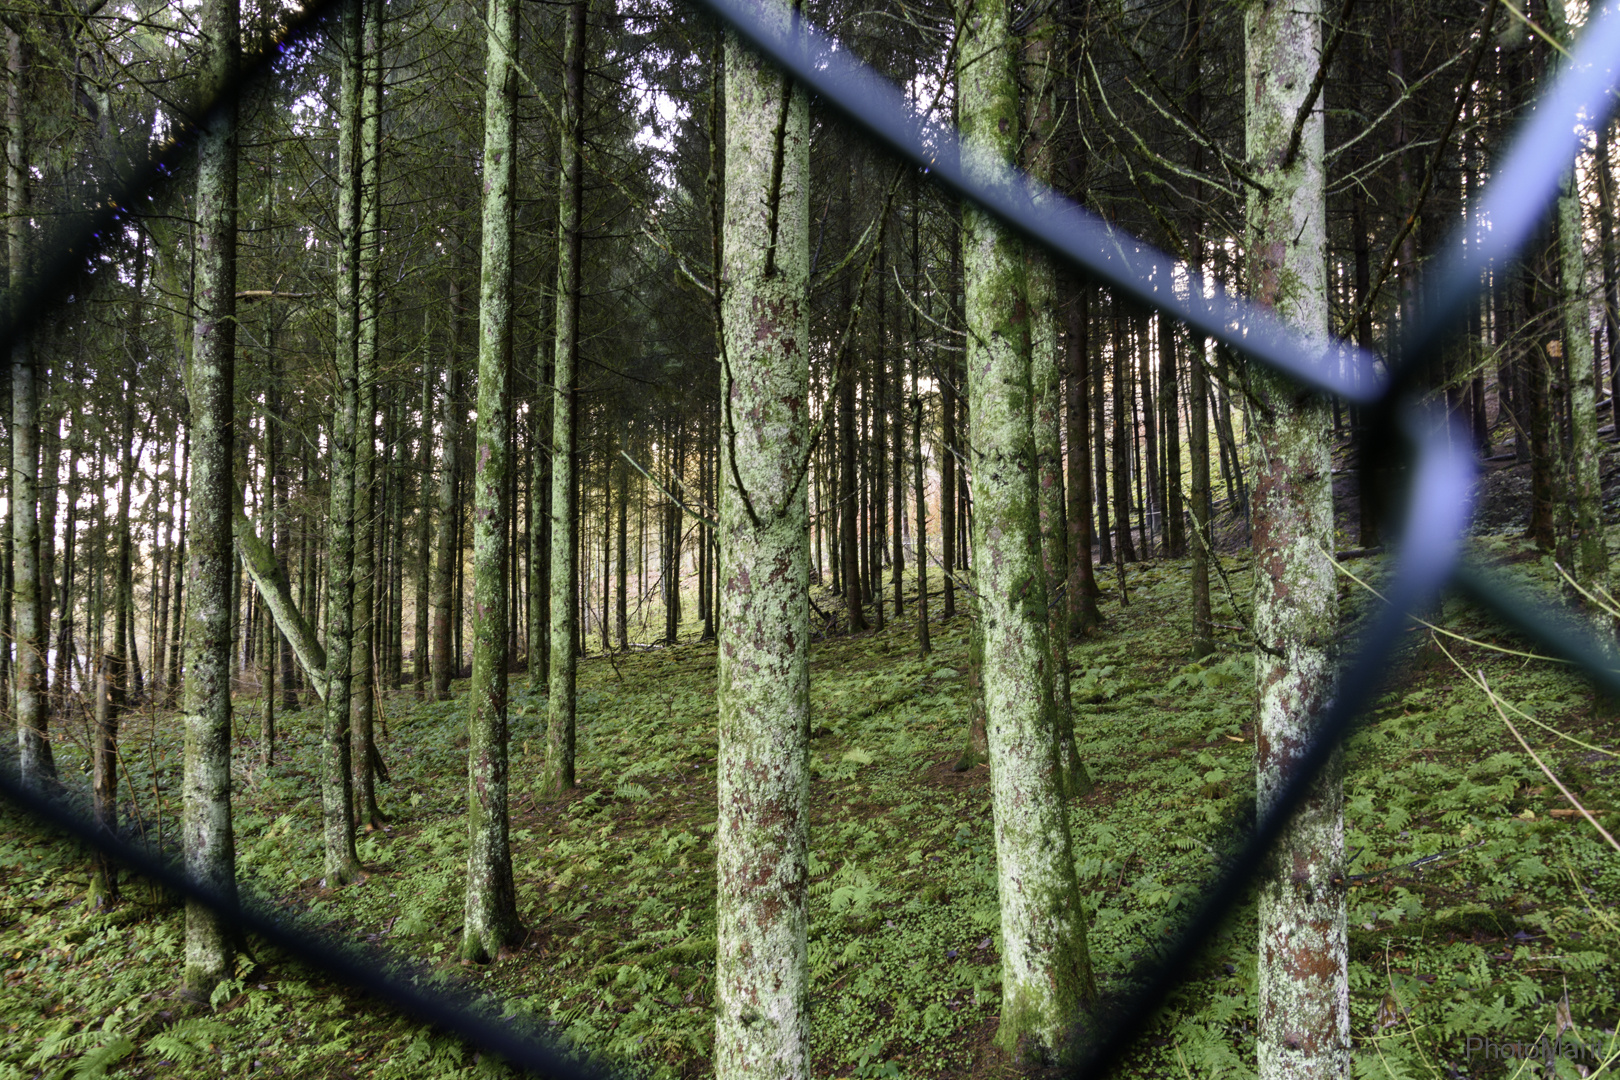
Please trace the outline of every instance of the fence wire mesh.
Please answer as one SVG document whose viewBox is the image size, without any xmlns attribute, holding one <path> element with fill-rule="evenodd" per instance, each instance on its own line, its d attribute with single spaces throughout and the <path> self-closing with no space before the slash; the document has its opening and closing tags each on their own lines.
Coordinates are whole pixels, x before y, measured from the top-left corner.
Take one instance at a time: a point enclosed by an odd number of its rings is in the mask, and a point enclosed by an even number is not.
<svg viewBox="0 0 1620 1080">
<path fill-rule="evenodd" d="M 1005 163 L 980 161 L 970 175 L 955 131 L 912 109 L 901 90 L 800 18 L 785 27 L 767 18 L 764 0 L 692 0 L 883 148 L 1092 280 L 1157 311 L 1314 391 L 1364 405 L 1363 444 L 1400 447 L 1407 468 L 1393 580 L 1341 677 L 1297 773 L 1253 826 L 1232 822 L 1244 842 L 1208 886 L 1184 931 L 1135 977 L 1136 992 L 1077 1022 L 1090 1039 L 1072 1074 L 1104 1076 L 1120 1061 L 1229 914 L 1247 895 L 1264 859 L 1331 755 L 1382 690 L 1409 620 L 1452 587 L 1525 636 L 1580 669 L 1601 691 L 1620 701 L 1620 679 L 1609 646 L 1570 626 L 1524 588 L 1461 560 L 1477 469 L 1465 439 L 1450 437 L 1444 415 L 1421 402 L 1420 375 L 1464 318 L 1487 268 L 1505 266 L 1531 242 L 1589 133 L 1605 131 L 1620 82 L 1620 6 L 1595 9 L 1560 73 L 1512 142 L 1509 152 L 1423 282 L 1422 318 L 1402 337 L 1395 364 L 1343 342 L 1312 343 L 1265 310 L 1207 280 Z M 106 831 L 59 802 L 30 793 L 9 773 L 0 772 L 0 794 L 43 825 L 120 860 L 133 872 L 233 920 L 241 929 L 349 986 L 535 1075 L 581 1080 L 608 1075 L 511 1019 L 501 1020 L 466 996 L 430 990 L 359 951 L 340 947 L 283 911 L 220 896 L 161 858 Z M 54 305 L 67 302 L 89 259 L 113 245 L 125 221 L 140 216 L 193 156 L 196 135 L 228 104 L 264 87 L 295 48 L 324 34 L 326 17 L 346 0 L 318 0 L 282 22 L 241 65 L 241 76 L 158 148 L 140 146 L 124 157 L 141 163 L 77 213 L 60 216 L 40 265 L 3 314 L 5 345 L 35 330 Z"/>
</svg>

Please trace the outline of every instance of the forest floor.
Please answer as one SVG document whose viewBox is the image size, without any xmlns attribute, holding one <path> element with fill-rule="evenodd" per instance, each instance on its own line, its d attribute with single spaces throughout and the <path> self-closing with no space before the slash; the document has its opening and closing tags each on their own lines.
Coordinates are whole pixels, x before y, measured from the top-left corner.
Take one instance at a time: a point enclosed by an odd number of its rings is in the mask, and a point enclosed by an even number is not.
<svg viewBox="0 0 1620 1080">
<path fill-rule="evenodd" d="M 320 723 L 314 710 L 282 717 L 276 765 L 257 768 L 258 699 L 239 699 L 235 806 L 239 870 L 246 889 L 352 948 L 367 949 L 436 984 L 472 992 L 498 1013 L 532 1020 L 578 1051 L 642 1076 L 711 1076 L 716 742 L 712 643 L 591 656 L 579 668 L 579 789 L 554 803 L 534 796 L 545 702 L 513 675 L 513 856 L 525 941 L 513 955 L 483 969 L 457 963 L 465 859 L 465 739 L 461 700 L 420 704 L 406 692 L 387 696 L 388 828 L 360 839 L 365 881 L 335 890 L 322 885 L 316 762 Z M 1569 805 L 1511 735 L 1475 672 L 1546 763 L 1613 834 L 1620 834 L 1620 723 L 1559 665 L 1529 658 L 1469 604 L 1447 599 L 1432 621 L 1463 640 L 1414 628 L 1404 661 L 1348 748 L 1346 795 L 1352 1017 L 1357 1077 L 1518 1076 L 1525 1068 L 1500 1048 L 1564 1034 L 1563 1076 L 1584 1075 L 1620 1051 L 1620 858 Z M 999 1004 L 999 941 L 988 769 L 954 772 L 967 727 L 965 619 L 934 625 L 934 653 L 918 658 L 911 608 L 883 632 L 817 639 L 812 652 L 811 1018 L 816 1076 L 981 1078 L 1007 1074 L 991 1046 Z M 455 1077 L 505 1074 L 451 1038 L 385 1011 L 260 945 L 203 1010 L 177 996 L 183 914 L 169 898 L 127 880 L 124 905 L 105 915 L 86 906 L 87 857 L 4 808 L 0 826 L 0 1078 L 122 1076 Z M 1071 647 L 1077 737 L 1097 788 L 1070 805 L 1075 859 L 1089 915 L 1089 947 L 1105 998 L 1127 990 L 1132 971 L 1175 930 L 1230 848 L 1253 803 L 1252 657 L 1236 629 L 1203 664 L 1187 663 L 1186 564 L 1170 561 L 1128 566 L 1129 606 L 1107 572 L 1106 628 Z M 1254 1074 L 1255 928 L 1252 903 L 1231 919 L 1121 1075 L 1246 1076 Z M 149 709 L 126 718 L 123 751 L 134 829 L 173 839 L 181 745 L 175 718 Z M 1473 554 L 1533 579 L 1551 596 L 1551 567 L 1512 533 L 1479 533 Z M 1252 594 L 1246 558 L 1226 555 L 1215 583 L 1218 623 L 1242 627 Z M 63 724 L 56 753 L 73 799 L 84 799 L 82 724 Z M 1349 574 L 1340 578 L 1348 628 L 1371 601 Z M 1376 556 L 1344 567 L 1374 586 L 1384 571 Z"/>
</svg>

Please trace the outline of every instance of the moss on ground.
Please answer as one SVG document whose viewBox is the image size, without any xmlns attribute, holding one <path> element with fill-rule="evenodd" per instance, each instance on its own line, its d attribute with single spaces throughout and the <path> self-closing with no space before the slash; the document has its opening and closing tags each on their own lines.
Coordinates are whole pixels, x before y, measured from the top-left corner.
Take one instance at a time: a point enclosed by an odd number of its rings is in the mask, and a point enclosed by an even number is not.
<svg viewBox="0 0 1620 1080">
<path fill-rule="evenodd" d="M 316 712 L 283 716 L 277 765 L 256 767 L 257 698 L 238 699 L 238 861 L 246 887 L 343 942 L 378 951 L 415 975 L 468 990 L 602 1058 L 650 1076 L 704 1077 L 713 1026 L 714 646 L 686 644 L 585 660 L 579 669 L 579 789 L 554 802 L 537 797 L 546 701 L 517 689 L 512 700 L 514 870 L 527 939 L 512 957 L 483 969 L 455 961 L 462 912 L 465 734 L 461 705 L 388 696 L 384 803 L 393 825 L 359 841 L 367 880 L 335 891 L 320 888 Z M 1401 668 L 1351 743 L 1347 786 L 1352 1010 L 1357 1077 L 1429 1073 L 1507 1077 L 1519 1063 L 1469 1053 L 1469 1038 L 1526 1043 L 1553 1032 L 1560 1001 L 1580 1038 L 1613 1047 L 1620 987 L 1620 857 L 1577 819 L 1464 676 L 1424 632 L 1414 631 Z M 811 1006 L 817 1076 L 993 1076 L 1005 1071 L 991 1046 L 1000 998 L 993 842 L 986 767 L 953 772 L 967 728 L 965 620 L 936 627 L 934 654 L 919 660 L 909 619 L 879 634 L 818 639 L 812 653 Z M 501 1070 L 448 1038 L 378 1010 L 259 948 L 206 1012 L 178 1000 L 181 912 L 169 899 L 126 881 L 124 906 L 104 916 L 87 909 L 87 859 L 5 811 L 0 821 L 0 1077 L 254 1075 L 313 1077 L 477 1076 Z M 1189 664 L 1185 563 L 1130 567 L 1130 606 L 1105 598 L 1106 628 L 1073 647 L 1077 739 L 1098 786 L 1071 805 L 1076 863 L 1092 920 L 1090 945 L 1104 998 L 1115 997 L 1185 917 L 1201 885 L 1221 866 L 1252 803 L 1252 660 L 1235 629 L 1214 656 Z M 1474 642 L 1442 639 L 1465 671 L 1481 670 L 1497 695 L 1586 747 L 1514 719 L 1575 794 L 1617 833 L 1620 724 L 1559 666 L 1487 649 L 1518 646 L 1469 606 L 1448 600 L 1434 620 Z M 1234 918 L 1135 1052 L 1131 1075 L 1245 1076 L 1253 1072 L 1254 924 L 1252 908 Z M 178 802 L 178 730 L 171 717 L 143 711 L 124 725 L 129 797 L 148 836 L 172 841 Z M 1217 622 L 1239 628 L 1247 617 L 1247 570 L 1229 558 L 1230 592 L 1216 582 Z M 65 722 L 57 751 L 75 799 L 83 797 L 81 722 Z M 1508 539 L 1482 537 L 1479 554 L 1548 580 L 1549 571 Z M 1367 595 L 1343 579 L 1352 617 Z M 1376 582 L 1380 567 L 1367 559 L 1350 568 Z"/>
</svg>

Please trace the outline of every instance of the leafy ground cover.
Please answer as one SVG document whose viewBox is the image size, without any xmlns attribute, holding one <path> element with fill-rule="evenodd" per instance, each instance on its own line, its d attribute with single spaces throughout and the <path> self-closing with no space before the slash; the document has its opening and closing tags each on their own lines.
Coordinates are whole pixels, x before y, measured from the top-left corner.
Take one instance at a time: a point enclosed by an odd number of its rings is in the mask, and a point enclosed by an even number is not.
<svg viewBox="0 0 1620 1080">
<path fill-rule="evenodd" d="M 534 796 L 545 703 L 514 676 L 514 860 L 526 940 L 514 956 L 484 969 L 454 962 L 461 915 L 465 742 L 460 700 L 423 705 L 400 693 L 387 698 L 388 829 L 362 838 L 363 883 L 331 891 L 319 881 L 316 713 L 284 716 L 276 765 L 257 767 L 257 700 L 239 701 L 238 862 L 246 889 L 350 947 L 372 950 L 415 978 L 475 994 L 495 1012 L 534 1022 L 575 1049 L 643 1076 L 704 1077 L 713 1032 L 714 646 L 688 644 L 584 661 L 579 673 L 580 789 L 556 803 Z M 1542 1066 L 1514 1057 L 1544 1035 L 1581 1048 L 1557 1073 L 1583 1076 L 1620 1051 L 1620 854 L 1605 845 L 1519 745 L 1474 673 L 1569 790 L 1617 835 L 1620 722 L 1560 666 L 1502 650 L 1522 647 L 1464 604 L 1448 601 L 1431 621 L 1465 640 L 1413 630 L 1403 666 L 1349 745 L 1346 791 L 1352 1010 L 1357 1077 L 1541 1075 Z M 999 1076 L 990 1044 L 999 1003 L 997 910 L 987 768 L 954 773 L 967 728 L 965 620 L 937 628 L 933 655 L 917 658 L 909 619 L 879 634 L 818 639 L 813 652 L 812 1016 L 816 1075 L 868 1077 Z M 177 998 L 182 915 L 169 898 L 127 881 L 123 906 L 102 916 L 86 908 L 87 858 L 6 810 L 0 818 L 0 1078 L 126 1076 L 439 1077 L 501 1075 L 504 1069 L 445 1036 L 389 1014 L 256 944 L 207 1009 Z M 1251 658 L 1234 630 L 1217 656 L 1188 664 L 1184 564 L 1129 568 L 1129 607 L 1106 601 L 1107 629 L 1072 648 L 1078 738 L 1098 786 L 1071 806 L 1076 864 L 1088 901 L 1091 947 L 1105 996 L 1117 996 L 1176 928 L 1228 852 L 1253 800 Z M 1136 1052 L 1131 1075 L 1244 1076 L 1254 1072 L 1253 908 L 1234 917 Z M 178 730 L 170 717 L 149 710 L 127 720 L 123 750 L 135 833 L 172 841 L 178 802 Z M 1242 626 L 1250 587 L 1245 564 L 1227 559 L 1217 621 Z M 1551 573 L 1512 539 L 1481 537 L 1478 554 L 1544 579 Z M 57 747 L 72 798 L 84 799 L 83 750 L 70 739 Z M 1373 602 L 1348 575 L 1341 588 L 1352 610 Z M 1345 568 L 1376 587 L 1376 559 Z"/>
</svg>

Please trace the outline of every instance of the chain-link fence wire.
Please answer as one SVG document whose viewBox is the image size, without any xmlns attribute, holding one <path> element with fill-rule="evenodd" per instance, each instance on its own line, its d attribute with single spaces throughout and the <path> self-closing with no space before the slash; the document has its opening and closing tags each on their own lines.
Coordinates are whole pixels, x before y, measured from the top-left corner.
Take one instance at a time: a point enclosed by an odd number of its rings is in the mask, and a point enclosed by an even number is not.
<svg viewBox="0 0 1620 1080">
<path fill-rule="evenodd" d="M 1449 585 L 1584 672 L 1603 693 L 1620 700 L 1620 681 L 1609 645 L 1575 629 L 1521 587 L 1460 562 L 1477 468 L 1463 438 L 1453 438 L 1440 411 L 1423 408 L 1419 377 L 1466 314 L 1487 267 L 1501 269 L 1534 238 L 1559 185 L 1591 131 L 1605 132 L 1620 79 L 1620 13 L 1613 5 L 1592 13 L 1578 44 L 1512 143 L 1512 149 L 1425 281 L 1423 316 L 1403 339 L 1393 367 L 1350 345 L 1305 339 L 1275 317 L 1084 210 L 1005 163 L 977 160 L 967 170 L 956 132 L 914 111 L 897 88 L 802 20 L 772 21 L 765 0 L 694 0 L 871 139 L 1073 269 L 1285 375 L 1311 392 L 1330 393 L 1365 406 L 1363 446 L 1404 449 L 1407 477 L 1393 583 L 1363 632 L 1295 775 L 1253 827 L 1232 823 L 1244 840 L 1207 888 L 1186 929 L 1134 978 L 1138 989 L 1097 1016 L 1075 1019 L 1086 1047 L 1073 1074 L 1102 1076 L 1118 1063 L 1234 908 L 1248 895 L 1269 851 L 1331 755 L 1385 686 L 1409 617 L 1432 604 Z M 234 921 L 239 927 L 316 969 L 533 1074 L 573 1079 L 605 1075 L 558 1050 L 518 1020 L 498 1020 L 468 996 L 428 990 L 364 952 L 340 947 L 279 909 L 219 896 L 165 860 L 106 831 L 61 803 L 24 790 L 14 776 L 0 774 L 0 794 L 42 823 L 120 860 L 135 872 Z M 193 155 L 197 122 L 164 146 L 131 155 L 141 164 L 58 230 L 31 280 L 13 292 L 0 339 L 8 344 L 33 331 L 54 305 L 63 302 L 91 258 L 115 246 L 128 218 L 139 216 Z M 206 125 L 229 102 L 261 89 L 288 51 L 320 35 L 325 15 L 343 0 L 319 0 L 288 19 L 243 65 L 241 78 L 195 113 Z"/>
</svg>

